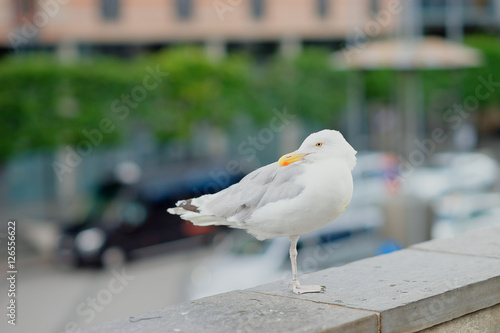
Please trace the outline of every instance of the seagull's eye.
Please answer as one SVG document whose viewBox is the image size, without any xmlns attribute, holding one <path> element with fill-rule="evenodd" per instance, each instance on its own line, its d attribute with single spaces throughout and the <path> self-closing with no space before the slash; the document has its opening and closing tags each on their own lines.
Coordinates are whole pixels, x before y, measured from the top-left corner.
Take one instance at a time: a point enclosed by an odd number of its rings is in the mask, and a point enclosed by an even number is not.
<svg viewBox="0 0 500 333">
<path fill-rule="evenodd" d="M 320 147 L 324 144 L 321 142 L 317 142 L 316 145 L 318 147 Z"/>
</svg>

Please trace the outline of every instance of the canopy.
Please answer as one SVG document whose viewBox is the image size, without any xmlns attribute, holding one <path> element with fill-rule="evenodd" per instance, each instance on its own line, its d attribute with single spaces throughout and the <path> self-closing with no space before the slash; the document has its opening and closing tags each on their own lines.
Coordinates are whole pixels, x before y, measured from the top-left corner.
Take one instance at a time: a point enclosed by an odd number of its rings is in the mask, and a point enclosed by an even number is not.
<svg viewBox="0 0 500 333">
<path fill-rule="evenodd" d="M 435 69 L 453 69 L 480 66 L 482 59 L 480 52 L 475 49 L 463 45 L 458 43 L 452 42 L 436 37 L 421 38 L 406 40 L 388 40 L 367 42 L 359 45 L 355 44 L 341 51 L 333 53 L 335 67 L 341 69 L 358 69 L 367 70 L 384 69 L 405 70 L 426 69 L 430 70 Z"/>
</svg>

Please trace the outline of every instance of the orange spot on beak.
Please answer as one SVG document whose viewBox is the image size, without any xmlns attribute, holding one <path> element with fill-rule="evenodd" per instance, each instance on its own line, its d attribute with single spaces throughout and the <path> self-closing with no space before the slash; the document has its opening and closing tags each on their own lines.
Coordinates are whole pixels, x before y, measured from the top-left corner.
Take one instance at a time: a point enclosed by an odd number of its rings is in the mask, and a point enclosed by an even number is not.
<svg viewBox="0 0 500 333">
<path fill-rule="evenodd" d="M 291 154 L 286 154 L 281 157 L 278 161 L 278 164 L 281 166 L 287 166 L 291 164 L 292 163 L 302 160 L 304 156 L 308 155 L 306 154 L 301 154 L 289 153 Z"/>
</svg>

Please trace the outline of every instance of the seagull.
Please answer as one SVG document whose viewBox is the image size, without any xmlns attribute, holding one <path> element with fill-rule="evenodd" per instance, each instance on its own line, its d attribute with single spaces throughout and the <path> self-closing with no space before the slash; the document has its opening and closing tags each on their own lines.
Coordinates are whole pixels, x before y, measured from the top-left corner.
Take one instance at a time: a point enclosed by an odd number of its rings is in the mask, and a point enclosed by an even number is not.
<svg viewBox="0 0 500 333">
<path fill-rule="evenodd" d="M 216 193 L 176 202 L 176 207 L 167 209 L 169 213 L 176 214 L 197 226 L 221 225 L 245 230 L 259 240 L 281 237 L 288 237 L 291 243 L 289 252 L 292 269 L 292 291 L 297 294 L 312 293 L 321 293 L 325 291 L 325 286 L 315 285 L 300 285 L 297 274 L 297 243 L 300 236 L 321 228 L 342 214 L 351 201 L 353 190 L 352 170 L 356 163 L 356 152 L 338 130 L 323 130 L 309 135 L 295 152 L 283 155 L 278 161 L 255 170 L 244 177 L 240 182 Z"/>
</svg>

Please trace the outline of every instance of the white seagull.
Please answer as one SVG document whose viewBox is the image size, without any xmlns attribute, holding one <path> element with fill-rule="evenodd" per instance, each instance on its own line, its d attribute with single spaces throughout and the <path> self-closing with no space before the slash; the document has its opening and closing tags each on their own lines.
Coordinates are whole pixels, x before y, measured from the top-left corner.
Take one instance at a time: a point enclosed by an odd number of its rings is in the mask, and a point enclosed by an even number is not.
<svg viewBox="0 0 500 333">
<path fill-rule="evenodd" d="M 356 163 L 356 152 L 338 130 L 322 130 L 308 136 L 297 150 L 281 157 L 278 161 L 262 167 L 245 176 L 241 181 L 219 192 L 177 202 L 175 208 L 168 209 L 169 213 L 176 214 L 198 226 L 223 225 L 234 228 L 244 229 L 259 240 L 287 236 L 291 240 L 290 257 L 293 277 L 291 285 L 293 292 L 298 294 L 324 292 L 325 287 L 317 285 L 300 285 L 297 275 L 297 243 L 300 236 L 321 228 L 339 216 L 349 205 L 353 192 L 352 170 Z"/>
</svg>

